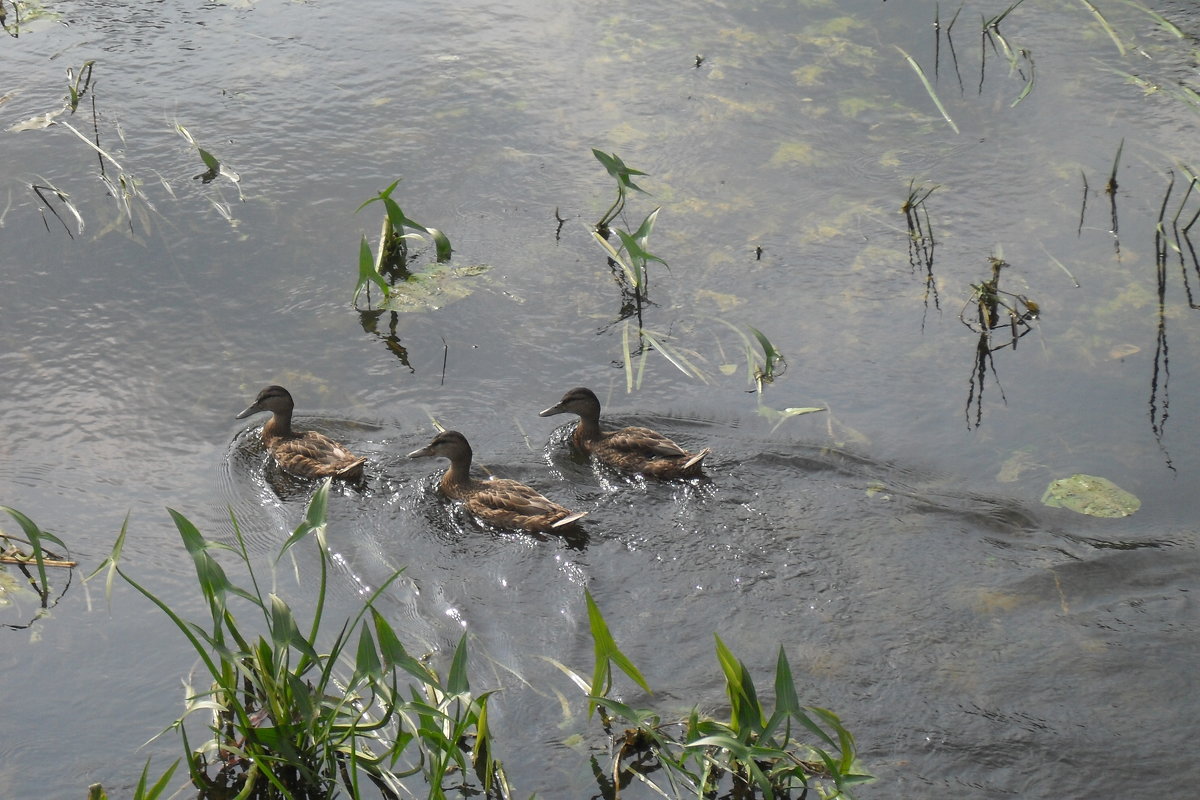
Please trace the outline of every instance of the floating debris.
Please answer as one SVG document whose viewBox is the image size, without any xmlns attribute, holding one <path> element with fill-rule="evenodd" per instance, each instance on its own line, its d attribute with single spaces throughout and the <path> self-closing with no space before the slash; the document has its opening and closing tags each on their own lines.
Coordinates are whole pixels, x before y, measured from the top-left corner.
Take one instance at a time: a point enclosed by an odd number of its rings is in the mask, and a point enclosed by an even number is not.
<svg viewBox="0 0 1200 800">
<path fill-rule="evenodd" d="M 1140 508 L 1141 502 L 1136 496 L 1122 489 L 1106 478 L 1083 474 L 1076 474 L 1068 478 L 1059 479 L 1050 483 L 1042 499 L 1043 504 L 1054 507 L 1062 507 L 1079 513 L 1097 517 L 1114 518 L 1129 516 Z"/>
</svg>

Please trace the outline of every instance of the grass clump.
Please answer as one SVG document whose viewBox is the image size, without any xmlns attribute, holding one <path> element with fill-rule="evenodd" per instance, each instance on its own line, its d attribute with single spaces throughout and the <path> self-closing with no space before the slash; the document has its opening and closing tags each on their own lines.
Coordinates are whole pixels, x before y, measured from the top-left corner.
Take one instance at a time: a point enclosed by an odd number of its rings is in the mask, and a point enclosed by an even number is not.
<svg viewBox="0 0 1200 800">
<path fill-rule="evenodd" d="M 590 715 L 597 710 L 613 744 L 609 793 L 614 797 L 635 778 L 663 797 L 785 797 L 798 789 L 804 796 L 810 788 L 824 798 L 849 797 L 853 786 L 873 779 L 857 763 L 854 738 L 833 712 L 818 707 L 801 705 L 786 655 L 780 647 L 774 677 L 774 707 L 762 702 L 747 667 L 716 636 L 716 653 L 725 681 L 730 713 L 726 719 L 701 715 L 695 707 L 685 717 L 669 720 L 657 711 L 637 709 L 614 698 L 611 693 L 614 666 L 648 693 L 652 692 L 643 675 L 617 645 L 590 592 L 586 596 L 594 652 L 594 666 L 591 682 L 563 665 L 558 666 L 587 694 Z M 814 744 L 799 741 L 799 735 L 807 735 Z"/>
<path fill-rule="evenodd" d="M 120 563 L 126 528 L 97 572 L 107 569 L 109 586 L 117 575 L 161 609 L 183 634 L 198 655 L 204 678 L 186 691 L 184 714 L 166 729 L 180 733 L 189 774 L 201 798 L 302 798 L 361 797 L 372 787 L 386 799 L 415 794 L 401 782 L 414 776 L 426 785 L 428 798 L 443 797 L 447 783 L 496 797 L 509 796 L 502 764 L 495 760 L 487 720 L 488 693 L 476 696 L 469 689 L 465 635 L 460 641 L 445 679 L 406 651 L 393 629 L 372 604 L 400 573 L 384 581 L 352 618 L 335 627 L 326 623 L 325 607 L 330 555 L 326 541 L 327 480 L 315 491 L 304 520 L 282 546 L 279 557 L 307 539 L 316 539 L 320 580 L 305 589 L 315 602 L 310 620 L 301 620 L 281 595 L 266 591 L 253 566 L 236 518 L 233 545 L 209 541 L 180 512 L 169 512 L 195 568 L 197 581 L 210 613 L 204 624 L 184 619 L 163 599 L 135 580 Z M 190 718 L 197 712 L 210 712 L 205 741 L 192 747 Z M 216 556 L 232 555 L 249 582 L 234 583 Z"/>
</svg>

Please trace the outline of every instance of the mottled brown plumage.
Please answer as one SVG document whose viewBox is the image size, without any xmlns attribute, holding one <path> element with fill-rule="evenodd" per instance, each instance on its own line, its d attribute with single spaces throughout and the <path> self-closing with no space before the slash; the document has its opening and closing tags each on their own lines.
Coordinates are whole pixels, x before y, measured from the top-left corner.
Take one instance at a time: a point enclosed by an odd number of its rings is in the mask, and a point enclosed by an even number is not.
<svg viewBox="0 0 1200 800">
<path fill-rule="evenodd" d="M 456 431 L 444 431 L 436 436 L 427 447 L 408 453 L 409 458 L 426 457 L 442 457 L 450 460 L 450 467 L 440 479 L 439 488 L 445 496 L 463 502 L 470 512 L 488 523 L 501 528 L 546 532 L 565 527 L 585 516 L 587 512 L 574 513 L 543 496 L 530 487 L 514 480 L 506 479 L 477 480 L 469 475 L 473 451 L 464 436 Z"/>
<path fill-rule="evenodd" d="M 601 406 L 597 397 L 590 389 L 580 387 L 568 391 L 559 403 L 539 413 L 544 417 L 565 413 L 577 414 L 580 419 L 572 435 L 572 443 L 583 453 L 594 456 L 603 463 L 621 470 L 635 472 L 662 479 L 699 476 L 702 472 L 703 460 L 711 451 L 707 448 L 697 453 L 688 452 L 664 435 L 645 427 L 628 427 L 606 432 L 602 430 L 599 422 Z"/>
<path fill-rule="evenodd" d="M 366 459 L 356 457 L 342 445 L 316 431 L 292 431 L 291 424 L 294 402 L 289 392 L 281 386 L 273 385 L 261 390 L 253 404 L 236 416 L 240 419 L 265 411 L 272 411 L 272 418 L 262 427 L 262 440 L 279 465 L 286 471 L 305 478 L 332 477 L 350 481 L 361 480 Z"/>
</svg>

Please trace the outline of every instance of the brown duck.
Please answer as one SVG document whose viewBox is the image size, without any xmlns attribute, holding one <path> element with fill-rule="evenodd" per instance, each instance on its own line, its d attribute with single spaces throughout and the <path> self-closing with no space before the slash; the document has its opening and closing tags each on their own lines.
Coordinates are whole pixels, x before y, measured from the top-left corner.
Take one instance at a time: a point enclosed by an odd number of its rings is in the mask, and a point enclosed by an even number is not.
<svg viewBox="0 0 1200 800">
<path fill-rule="evenodd" d="M 588 512 L 573 512 L 543 496 L 529 486 L 510 479 L 477 480 L 470 476 L 472 449 L 464 436 L 456 431 L 445 431 L 436 435 L 427 447 L 408 453 L 409 458 L 428 457 L 441 457 L 450 460 L 450 466 L 440 479 L 439 488 L 445 496 L 462 502 L 471 513 L 490 524 L 502 528 L 542 532 L 547 532 L 571 525 Z"/>
<path fill-rule="evenodd" d="M 572 435 L 573 444 L 583 453 L 594 456 L 603 463 L 621 470 L 635 472 L 662 479 L 699 476 L 702 472 L 702 461 L 712 451 L 707 448 L 697 453 L 688 452 L 664 435 L 645 427 L 628 427 L 606 432 L 601 429 L 599 418 L 601 408 L 598 398 L 590 389 L 580 387 L 568 391 L 557 404 L 539 413 L 544 417 L 565 413 L 577 414 L 580 419 Z"/>
<path fill-rule="evenodd" d="M 264 411 L 271 411 L 273 416 L 263 427 L 261 435 L 264 444 L 280 466 L 288 472 L 304 478 L 332 477 L 349 481 L 361 480 L 366 459 L 356 457 L 341 444 L 316 431 L 293 431 L 291 424 L 294 402 L 289 392 L 281 386 L 273 385 L 260 390 L 254 403 L 236 416 L 239 420 Z"/>
</svg>

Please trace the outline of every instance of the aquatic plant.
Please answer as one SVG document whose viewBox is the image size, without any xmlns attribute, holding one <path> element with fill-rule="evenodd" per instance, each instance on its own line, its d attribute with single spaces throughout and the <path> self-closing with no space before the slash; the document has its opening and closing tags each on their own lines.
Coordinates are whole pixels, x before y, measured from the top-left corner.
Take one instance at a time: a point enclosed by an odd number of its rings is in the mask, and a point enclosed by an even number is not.
<svg viewBox="0 0 1200 800">
<path fill-rule="evenodd" d="M 613 668 L 620 670 L 647 693 L 653 692 L 633 662 L 620 650 L 591 594 L 585 592 L 594 656 L 591 682 L 562 664 L 556 665 L 587 694 L 589 718 L 596 710 L 612 743 L 610 772 L 613 797 L 634 777 L 663 797 L 710 796 L 726 785 L 732 797 L 787 797 L 792 790 L 814 788 L 826 797 L 849 797 L 852 786 L 873 779 L 857 762 L 854 738 L 831 710 L 800 704 L 787 657 L 781 646 L 776 660 L 773 709 L 762 704 L 748 668 L 727 647 L 719 636 L 715 637 L 717 659 L 724 677 L 730 716 L 720 719 L 702 715 L 694 707 L 686 718 L 669 720 L 657 711 L 633 708 L 611 696 Z M 806 733 L 818 744 L 806 744 L 795 737 Z"/>
<path fill-rule="evenodd" d="M 320 580 L 305 586 L 315 605 L 311 619 L 303 624 L 280 594 L 266 591 L 253 566 L 238 521 L 232 517 L 234 542 L 230 545 L 207 540 L 180 512 L 168 510 L 191 559 L 211 618 L 207 625 L 183 619 L 169 604 L 126 572 L 120 560 L 127 529 L 123 527 L 110 555 L 92 575 L 106 570 L 109 589 L 115 574 L 160 608 L 188 640 L 203 666 L 205 685 L 187 686 L 184 714 L 163 732 L 178 731 L 185 749 L 185 763 L 201 797 L 282 798 L 332 797 L 342 791 L 356 799 L 369 784 L 388 798 L 407 793 L 401 779 L 418 775 L 427 785 L 429 798 L 441 797 L 448 777 L 461 784 L 474 774 L 478 791 L 503 798 L 510 795 L 502 766 L 495 760 L 487 718 L 488 693 L 473 696 L 468 682 L 466 636 L 459 641 L 446 679 L 407 652 L 390 625 L 372 604 L 401 573 L 395 573 L 368 597 L 358 613 L 328 634 L 325 609 L 330 554 L 326 540 L 326 510 L 330 483 L 326 479 L 313 494 L 304 519 L 282 546 L 276 561 L 305 539 L 316 539 Z M 188 733 L 191 715 L 211 711 L 207 740 L 193 748 Z M 235 584 L 215 556 L 231 553 L 250 582 Z M 242 607 L 259 621 L 248 625 L 240 615 Z M 413 682 L 406 700 L 401 685 L 403 676 Z"/>
<path fill-rule="evenodd" d="M 180 763 L 178 759 L 152 784 L 148 785 L 150 760 L 148 758 L 130 800 L 156 800 L 163 795 L 172 776 Z M 98 783 L 88 787 L 88 800 L 108 800 L 108 796 L 102 785 Z"/>
<path fill-rule="evenodd" d="M 976 346 L 965 411 L 968 427 L 979 427 L 982 419 L 982 398 L 988 371 L 995 377 L 1002 401 L 1007 402 L 995 368 L 993 353 L 1008 346 L 1015 350 L 1020 339 L 1032 330 L 1032 323 L 1040 314 L 1040 306 L 1029 298 L 999 288 L 1001 272 L 1008 264 L 998 255 L 989 258 L 992 271 L 991 278 L 977 285 L 971 284 L 972 294 L 965 303 L 959 315 L 960 321 L 979 336 Z M 975 411 L 973 423 L 971 413 L 972 407 Z M 1002 332 L 1009 332 L 1006 339 Z"/>
<path fill-rule="evenodd" d="M 656 221 L 660 208 L 656 208 L 646 216 L 636 231 L 632 234 L 619 228 L 609 229 L 615 232 L 621 244 L 619 248 L 613 247 L 605 235 L 592 230 L 592 237 L 606 252 L 613 263 L 621 268 L 621 274 L 631 292 L 639 301 L 644 301 L 648 283 L 647 265 L 652 261 L 668 266 L 666 261 L 650 252 L 647 248 L 648 239 Z"/>
<path fill-rule="evenodd" d="M 934 236 L 926 202 L 939 185 L 915 187 L 915 179 L 910 179 L 907 196 L 901 206 L 901 211 L 905 214 L 909 237 L 909 260 L 911 269 L 914 274 L 920 265 L 925 274 L 925 291 L 923 301 L 927 313 L 931 297 L 936 310 L 941 308 L 933 269 L 934 257 L 937 243 Z M 923 331 L 925 319 L 923 315 L 922 326 Z"/>
<path fill-rule="evenodd" d="M 35 620 L 50 607 L 52 588 L 47 567 L 72 569 L 77 563 L 46 549 L 47 543 L 60 547 L 65 552 L 68 548 L 57 536 L 39 527 L 31 518 L 11 507 L 0 505 L 0 510 L 15 520 L 21 529 L 23 537 L 7 533 L 0 527 L 0 564 L 14 565 L 22 574 L 39 597 L 40 604 Z M 0 605 L 8 605 L 10 590 L 4 583 L 0 583 Z M 23 628 L 27 625 L 9 625 L 8 627 Z M 35 568 L 36 575 L 28 570 L 31 565 Z"/>
<path fill-rule="evenodd" d="M 1031 323 L 1040 313 L 1039 305 L 1025 296 L 999 289 L 1001 270 L 1009 265 L 1001 257 L 989 257 L 993 277 L 977 285 L 971 284 L 972 292 L 959 316 L 964 325 L 976 332 L 988 337 L 989 349 L 993 351 L 1010 346 L 1015 348 L 1018 340 L 1031 330 Z M 992 332 L 1006 327 L 1012 336 L 998 344 L 991 341 Z"/>
<path fill-rule="evenodd" d="M 708 384 L 708 377 L 679 349 L 667 344 L 667 334 L 650 330 L 638 322 L 635 333 L 630 334 L 633 327 L 627 322 L 622 328 L 622 343 L 623 363 L 626 376 L 626 391 L 630 392 L 641 387 L 646 363 L 651 351 L 659 352 L 667 361 L 688 377 Z M 636 348 L 631 345 L 635 338 L 638 343 Z"/>
<path fill-rule="evenodd" d="M 80 68 L 77 73 L 72 68 L 68 68 L 67 74 L 68 78 L 68 107 L 71 113 L 75 112 L 80 101 L 87 92 L 91 85 L 94 64 L 94 60 L 87 60 Z"/>
<path fill-rule="evenodd" d="M 6 3 L 0 0 L 0 25 L 7 34 L 14 38 L 20 37 L 22 22 L 28 23 L 45 18 L 61 19 L 61 14 L 49 11 L 41 3 L 34 0 L 9 0 L 7 6 L 11 6 L 13 17 L 10 23 L 7 12 Z"/>
<path fill-rule="evenodd" d="M 907 62 L 916 74 L 942 116 L 956 134 L 960 133 L 959 128 L 953 120 L 938 96 L 936 91 L 924 71 L 916 61 L 905 51 L 901 48 L 897 46 L 896 48 L 903 56 Z"/>
<path fill-rule="evenodd" d="M 67 193 L 47 181 L 43 184 L 29 184 L 30 189 L 38 196 L 42 203 L 39 208 L 45 227 L 50 228 L 43 209 L 49 209 L 72 239 L 76 234 L 71 233 L 71 229 L 44 192 L 52 194 L 71 214 L 75 218 L 77 234 L 81 236 L 85 228 L 85 222 L 78 208 Z"/>
<path fill-rule="evenodd" d="M 772 382 L 786 370 L 786 360 L 783 355 L 763 332 L 753 326 L 745 325 L 751 334 L 748 335 L 737 326 L 723 319 L 716 320 L 738 335 L 743 347 L 749 383 L 754 386 L 757 392 L 761 394 L 765 384 Z"/>
<path fill-rule="evenodd" d="M 386 188 L 364 202 L 356 209 L 356 213 L 374 202 L 382 203 L 385 212 L 381 225 L 378 253 L 374 255 L 365 236 L 361 239 L 358 263 L 359 274 L 353 299 L 355 303 L 362 292 L 371 284 L 375 285 L 384 296 L 385 301 L 391 297 L 392 287 L 387 278 L 408 278 L 408 241 L 429 239 L 434 245 L 437 263 L 449 262 L 452 254 L 452 246 L 447 236 L 438 229 L 422 225 L 406 216 L 391 195 L 401 180 L 397 179 Z"/>
<path fill-rule="evenodd" d="M 1117 48 L 1118 52 L 1121 56 L 1125 55 L 1126 49 L 1119 36 L 1099 9 L 1092 3 L 1087 0 L 1078 0 L 1084 7 L 1089 10 Z"/>
<path fill-rule="evenodd" d="M 190 144 L 197 152 L 206 168 L 205 172 L 192 176 L 196 180 L 200 180 L 203 184 L 208 184 L 220 177 L 224 177 L 232 183 L 237 188 L 240 200 L 244 201 L 241 191 L 239 174 L 224 164 L 208 150 L 200 145 L 186 128 L 177 121 L 175 125 L 176 132 Z M 228 220 L 229 214 L 223 214 Z"/>
<path fill-rule="evenodd" d="M 628 189 L 643 193 L 647 193 L 632 181 L 632 176 L 643 176 L 648 174 L 625 164 L 621 158 L 614 153 L 605 153 L 593 147 L 592 152 L 596 159 L 600 161 L 610 176 L 616 180 L 617 186 L 617 196 L 612 204 L 595 224 L 594 229 L 602 238 L 607 239 L 610 230 L 609 225 L 622 211 L 626 202 Z"/>
</svg>

